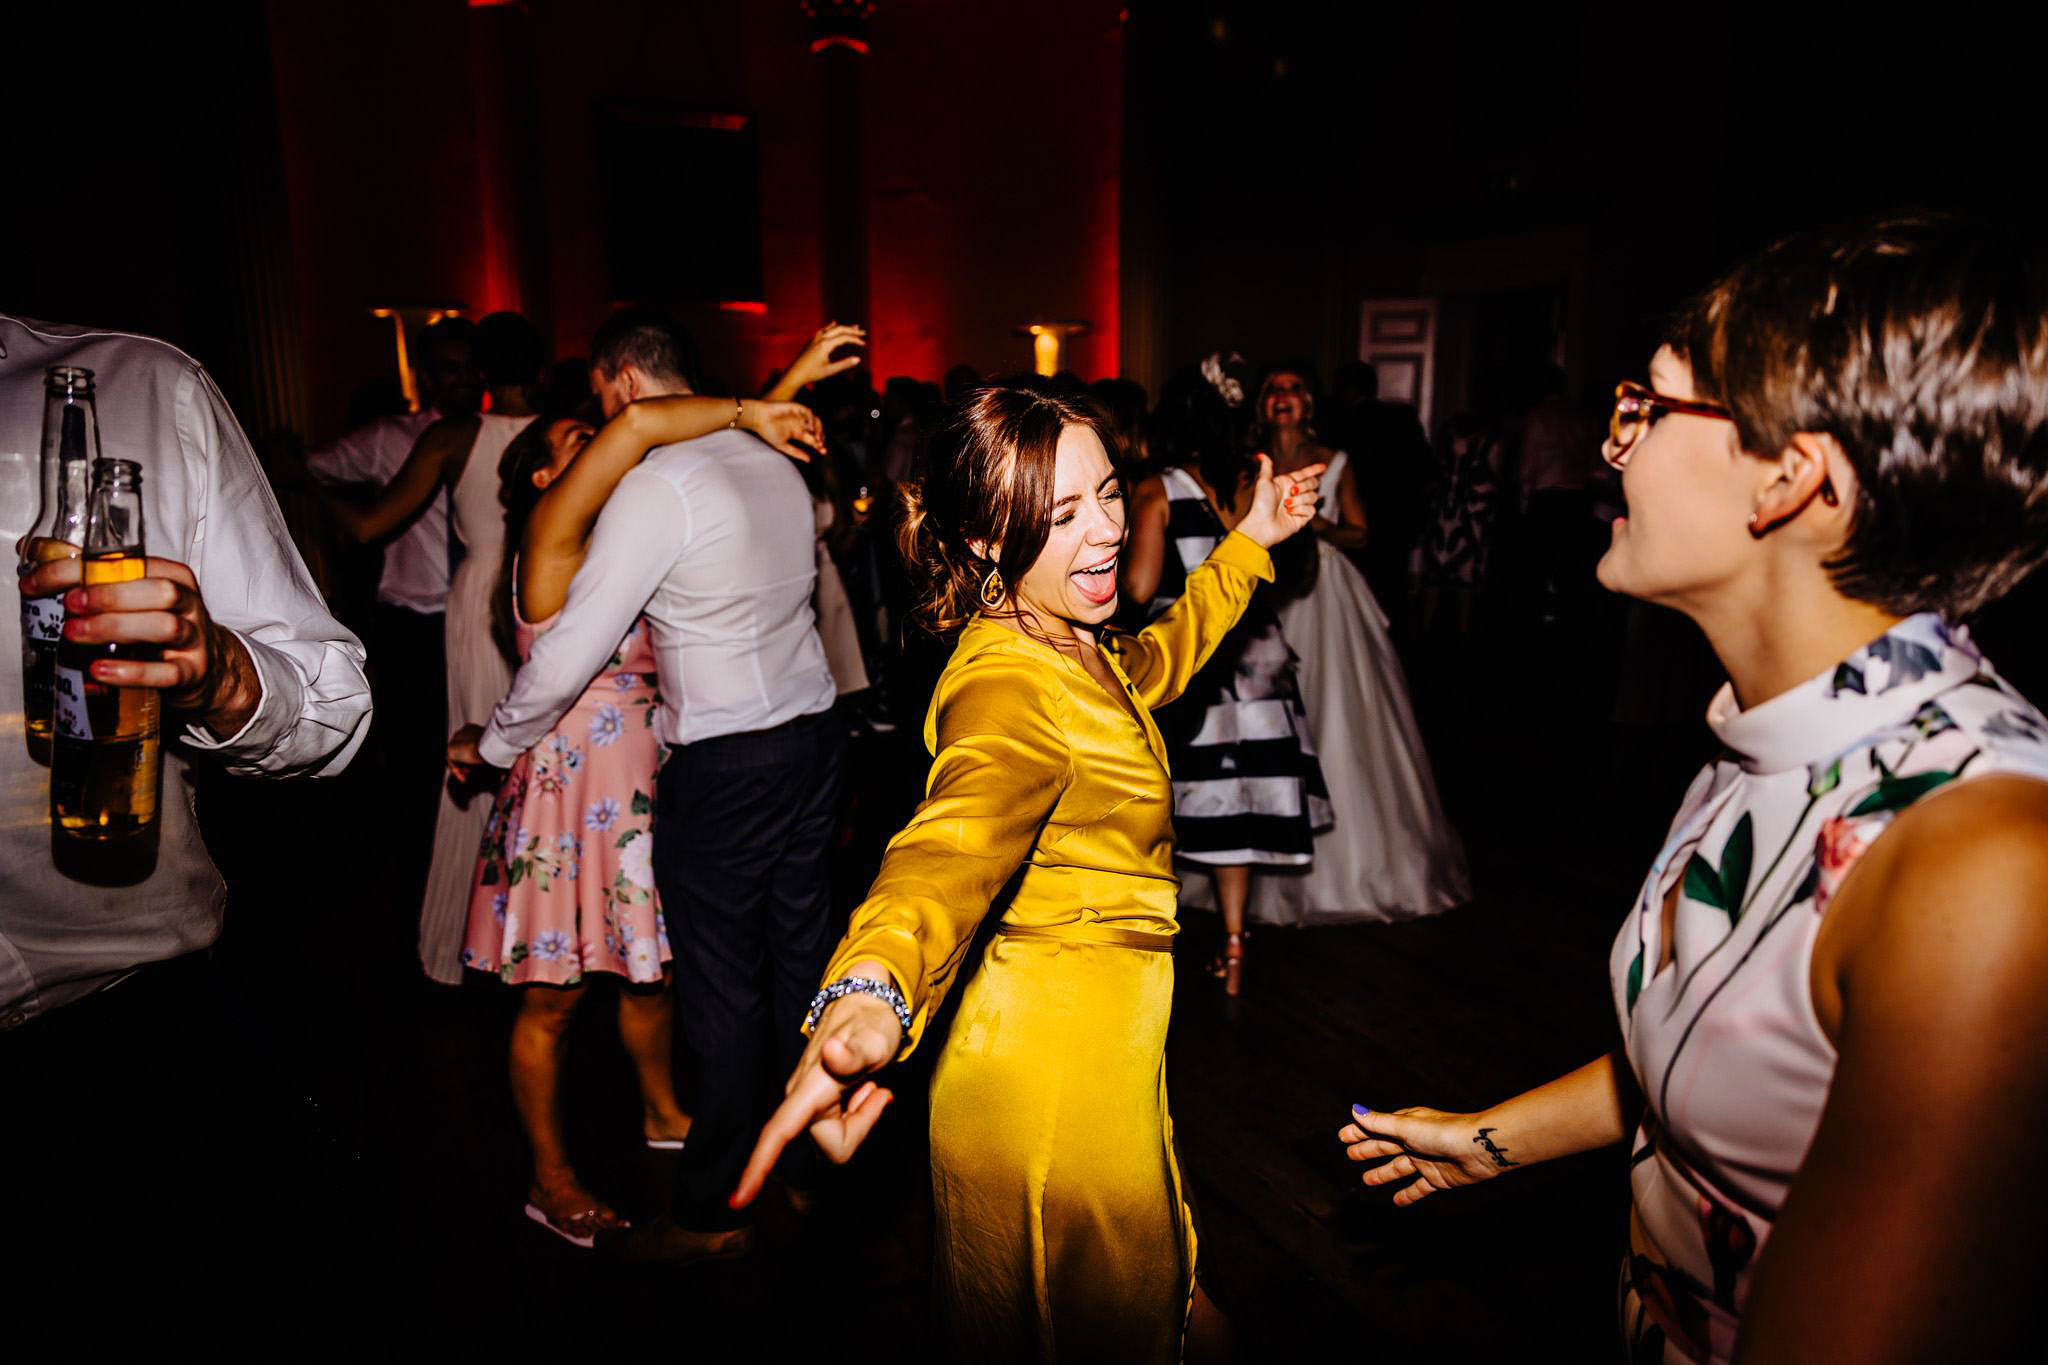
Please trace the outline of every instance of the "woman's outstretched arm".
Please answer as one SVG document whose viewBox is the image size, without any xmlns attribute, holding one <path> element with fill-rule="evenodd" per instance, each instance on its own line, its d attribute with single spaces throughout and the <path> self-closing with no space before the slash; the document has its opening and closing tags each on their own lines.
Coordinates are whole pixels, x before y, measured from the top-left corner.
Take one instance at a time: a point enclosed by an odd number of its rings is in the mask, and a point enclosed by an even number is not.
<svg viewBox="0 0 2048 1365">
<path fill-rule="evenodd" d="M 400 472 L 364 505 L 330 494 L 326 502 L 348 534 L 361 543 L 379 540 L 401 529 L 416 516 L 442 487 L 454 482 L 477 435 L 478 423 L 474 418 L 440 420 L 422 431 Z"/>
<path fill-rule="evenodd" d="M 1241 617 L 1259 580 L 1271 581 L 1273 570 L 1268 549 L 1307 525 L 1314 513 L 1315 494 L 1323 467 L 1317 464 L 1288 475 L 1274 475 L 1269 457 L 1259 455 L 1259 474 L 1251 489 L 1248 508 L 1205 560 L 1190 573 L 1182 598 L 1136 636 L 1118 637 L 1112 644 L 1141 704 L 1151 709 L 1163 706 L 1178 696 Z"/>
<path fill-rule="evenodd" d="M 1620 1142 L 1627 1133 L 1637 1090 L 1625 1057 L 1619 1050 L 1483 1112 L 1460 1114 L 1420 1107 L 1378 1112 L 1354 1105 L 1352 1121 L 1337 1134 L 1351 1160 L 1374 1163 L 1361 1176 L 1367 1185 L 1401 1184 L 1392 1202 L 1406 1207 L 1437 1191 L 1480 1183 L 1512 1169 Z"/>
<path fill-rule="evenodd" d="M 930 740 L 936 752 L 925 800 L 889 846 L 867 899 L 856 912 L 823 977 L 827 984 L 853 975 L 889 984 L 902 995 L 911 1016 L 907 1039 L 892 1008 L 870 995 L 852 994 L 832 1003 L 815 1024 L 808 1047 L 786 1087 L 786 1098 L 765 1126 L 732 1199 L 735 1208 L 752 1201 L 785 1145 L 807 1130 L 834 1162 L 849 1160 L 889 1097 L 866 1078 L 917 1041 L 950 987 L 988 909 L 1031 852 L 1073 774 L 1057 681 L 1036 661 L 994 650 L 941 677 Z"/>
<path fill-rule="evenodd" d="M 792 400 L 806 386 L 857 366 L 864 358 L 865 330 L 858 326 L 833 322 L 819 329 L 804 349 L 762 397 L 771 401 Z M 834 359 L 832 353 L 843 346 L 856 348 L 847 355 Z"/>
</svg>

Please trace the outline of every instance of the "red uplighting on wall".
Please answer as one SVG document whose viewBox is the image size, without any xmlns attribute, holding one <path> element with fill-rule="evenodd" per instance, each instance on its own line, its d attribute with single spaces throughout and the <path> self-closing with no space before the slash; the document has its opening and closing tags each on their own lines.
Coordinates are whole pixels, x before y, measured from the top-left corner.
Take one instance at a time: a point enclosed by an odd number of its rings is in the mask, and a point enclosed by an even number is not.
<svg viewBox="0 0 2048 1365">
<path fill-rule="evenodd" d="M 765 315 L 769 309 L 765 301 L 724 301 L 717 304 L 721 310 L 752 315 Z"/>
<path fill-rule="evenodd" d="M 814 54 L 822 52 L 831 47 L 844 47 L 858 54 L 867 55 L 870 51 L 869 45 L 865 40 L 843 35 L 834 35 L 816 39 L 811 43 L 809 51 Z"/>
</svg>

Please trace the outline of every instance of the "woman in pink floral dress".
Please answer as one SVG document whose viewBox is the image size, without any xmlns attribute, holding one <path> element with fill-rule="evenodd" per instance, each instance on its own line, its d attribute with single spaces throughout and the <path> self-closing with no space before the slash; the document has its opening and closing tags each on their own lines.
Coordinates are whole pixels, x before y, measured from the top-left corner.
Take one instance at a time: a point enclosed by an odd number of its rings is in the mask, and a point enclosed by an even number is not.
<svg viewBox="0 0 2048 1365">
<path fill-rule="evenodd" d="M 656 697 L 654 656 L 643 618 L 548 736 L 518 759 L 499 788 L 472 883 L 463 964 L 524 988 L 509 1047 L 513 1096 L 534 1157 L 525 1215 L 579 1247 L 591 1247 L 598 1232 L 625 1225 L 620 1216 L 582 1186 L 567 1157 L 558 1106 L 566 1028 L 594 972 L 620 976 L 618 1031 L 635 1065 L 643 1100 L 643 1134 L 651 1149 L 679 1149 L 691 1125 L 674 1092 L 667 962 L 670 955 L 650 863 L 653 778 L 664 755 L 651 723 Z M 738 424 L 799 459 L 798 441 L 821 442 L 816 417 L 798 404 L 688 396 L 632 403 L 598 433 L 574 419 L 537 420 L 509 446 L 498 468 L 509 521 L 496 613 L 500 644 L 514 646 L 521 661 L 558 616 L 598 515 L 617 481 L 650 449 Z M 480 764 L 474 724 L 451 737 L 448 760 L 459 775 Z"/>
</svg>

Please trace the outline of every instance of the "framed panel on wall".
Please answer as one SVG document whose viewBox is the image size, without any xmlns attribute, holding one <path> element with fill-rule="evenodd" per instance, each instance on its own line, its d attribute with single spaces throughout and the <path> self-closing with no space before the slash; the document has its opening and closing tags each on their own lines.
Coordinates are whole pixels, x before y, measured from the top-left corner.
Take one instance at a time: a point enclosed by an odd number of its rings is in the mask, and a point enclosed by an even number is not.
<svg viewBox="0 0 2048 1365">
<path fill-rule="evenodd" d="M 1435 299 L 1367 299 L 1362 307 L 1358 357 L 1376 368 L 1379 381 L 1379 395 L 1382 400 L 1413 405 L 1426 430 L 1432 429 L 1438 306 Z"/>
<path fill-rule="evenodd" d="M 609 290 L 613 301 L 672 303 L 756 303 L 764 299 L 760 222 L 760 170 L 757 132 L 751 115 L 685 110 L 658 103 L 633 103 L 602 108 L 598 120 L 598 161 Z"/>
</svg>

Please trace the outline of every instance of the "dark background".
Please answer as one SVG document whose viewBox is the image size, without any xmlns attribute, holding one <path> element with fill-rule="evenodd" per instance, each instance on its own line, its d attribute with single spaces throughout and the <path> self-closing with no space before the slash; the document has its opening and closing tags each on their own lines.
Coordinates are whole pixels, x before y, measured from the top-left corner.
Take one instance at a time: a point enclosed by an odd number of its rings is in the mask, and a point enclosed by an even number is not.
<svg viewBox="0 0 2048 1365">
<path fill-rule="evenodd" d="M 396 375 L 387 305 L 522 308 L 571 356 L 614 303 L 648 298 L 684 313 L 716 374 L 757 385 L 850 296 L 872 333 L 875 377 L 1027 365 L 1026 321 L 1086 320 L 1066 359 L 1086 379 L 1122 371 L 1149 385 L 1215 347 L 1332 367 L 1355 354 L 1366 299 L 1423 296 L 1439 302 L 1439 417 L 1462 405 L 1499 417 L 1523 398 L 1531 365 L 1557 357 L 1582 402 L 1643 367 L 1665 311 L 1740 255 L 1785 232 L 1905 204 L 2032 216 L 2042 195 L 2036 34 L 1949 8 L 1739 17 L 1708 7 L 1608 15 L 1316 3 L 879 0 L 865 51 L 817 51 L 796 0 L 533 0 L 525 5 L 231 0 L 182 6 L 79 5 L 8 14 L 0 42 L 13 186 L 0 215 L 0 311 L 151 332 L 187 348 L 215 373 L 254 437 L 330 438 L 363 381 Z M 1707 740 L 1694 703 L 1654 728 L 1614 718 L 1619 603 L 1603 603 L 1598 644 L 1509 633 L 1407 662 L 1449 813 L 1471 847 L 1480 900 L 1431 922 L 1265 936 L 1245 1005 L 1227 1004 L 1201 972 L 1214 921 L 1191 923 L 1170 1058 L 1177 1124 L 1216 1293 L 1255 1359 L 1420 1347 L 1463 1360 L 1520 1352 L 1590 1360 L 1608 1348 L 1623 1185 L 1608 1153 L 1399 1215 L 1356 1188 L 1329 1135 L 1346 1102 L 1480 1104 L 1552 1075 L 1608 1044 L 1604 946 Z M 926 1279 L 917 1079 L 866 1163 L 809 1224 L 773 1213 L 758 1261 L 682 1281 L 577 1259 L 517 1216 L 525 1164 L 501 1078 L 508 991 L 427 988 L 412 970 L 410 904 L 370 904 L 357 872 L 389 853 L 355 837 L 379 794 L 361 769 L 333 783 L 216 785 L 204 813 L 233 892 L 210 1009 L 227 1037 L 213 1125 L 250 1148 L 246 1179 L 220 1201 L 245 1254 L 231 1288 L 194 1299 L 186 1326 L 339 1330 L 507 1345 L 517 1357 L 606 1337 L 691 1341 L 697 1324 L 755 1323 L 763 1359 L 831 1337 L 916 1358 Z M 572 1143 L 602 1192 L 630 1201 L 639 1178 L 628 1085 L 602 1010 L 587 1009 L 572 1047 Z M 619 143 L 619 113 L 666 128 L 740 126 L 755 159 L 668 163 L 639 185 Z M 915 795 L 924 760 L 909 726 L 871 764 L 855 854 L 872 855 Z M 2037 697 L 2048 684 L 2032 587 L 1984 623 L 1993 658 Z M 731 259 L 660 261 L 664 214 L 681 250 Z M 284 1291 L 246 1292 L 266 1256 Z"/>
<path fill-rule="evenodd" d="M 1087 379 L 1122 370 L 1149 384 L 1215 346 L 1332 366 L 1354 354 L 1364 298 L 1433 296 L 1441 308 L 1438 410 L 1504 407 L 1531 357 L 1559 356 L 1582 398 L 1639 369 L 1664 311 L 1738 255 L 1784 232 L 1882 207 L 1926 204 L 2032 214 L 2041 182 L 2033 32 L 1943 6 L 1891 21 L 1873 11 L 1616 13 L 1314 3 L 881 0 L 864 54 L 816 52 L 796 0 L 533 0 L 525 6 L 371 0 L 343 7 L 223 0 L 187 6 L 86 5 L 11 15 L 8 126 L 16 177 L 0 240 L 0 308 L 164 334 L 215 369 L 250 428 L 324 440 L 340 425 L 352 387 L 394 367 L 389 327 L 367 311 L 393 302 L 524 308 L 572 355 L 610 305 L 631 296 L 681 305 L 715 370 L 742 386 L 762 382 L 836 303 L 826 259 L 851 244 L 880 377 L 1028 364 L 1025 321 L 1086 320 L 1064 359 Z M 654 216 L 704 207 L 698 249 L 729 240 L 735 259 L 663 269 L 613 227 L 637 191 L 602 169 L 617 159 L 620 109 L 651 117 L 744 119 L 756 165 L 710 156 L 697 176 L 664 167 L 637 190 Z M 828 203 L 826 148 L 857 189 Z"/>
</svg>

